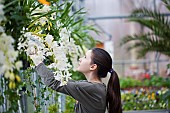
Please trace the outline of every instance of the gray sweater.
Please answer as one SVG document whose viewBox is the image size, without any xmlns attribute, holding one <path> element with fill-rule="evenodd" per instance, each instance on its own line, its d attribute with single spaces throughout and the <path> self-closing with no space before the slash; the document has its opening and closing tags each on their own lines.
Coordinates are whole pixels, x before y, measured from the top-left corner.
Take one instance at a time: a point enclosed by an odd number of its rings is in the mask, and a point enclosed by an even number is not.
<svg viewBox="0 0 170 113">
<path fill-rule="evenodd" d="M 43 63 L 40 63 L 36 68 L 37 73 L 44 79 L 44 83 L 49 87 L 52 89 L 65 94 L 71 96 L 78 101 L 78 102 L 75 107 L 75 112 L 78 113 L 105 113 L 106 105 L 106 88 L 105 84 L 99 83 L 94 83 L 86 81 L 69 81 L 66 85 L 62 86 L 60 86 L 60 81 L 55 80 L 53 72 L 48 69 Z"/>
</svg>

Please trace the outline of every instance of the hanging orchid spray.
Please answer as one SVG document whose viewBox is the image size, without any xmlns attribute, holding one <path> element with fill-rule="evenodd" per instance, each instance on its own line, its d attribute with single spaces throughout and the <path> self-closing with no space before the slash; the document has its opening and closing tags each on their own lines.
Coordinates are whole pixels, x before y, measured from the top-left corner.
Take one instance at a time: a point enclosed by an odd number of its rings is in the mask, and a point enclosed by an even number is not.
<svg viewBox="0 0 170 113">
<path fill-rule="evenodd" d="M 47 66 L 49 68 L 53 70 L 55 75 L 55 79 L 60 81 L 62 83 L 59 85 L 65 85 L 70 78 L 71 80 L 71 75 L 70 71 L 71 69 L 75 69 L 78 64 L 77 60 L 80 55 L 79 50 L 80 46 L 76 45 L 74 40 L 71 36 L 71 30 L 68 29 L 70 28 L 65 27 L 63 23 L 60 22 L 60 20 L 57 20 L 55 24 L 57 30 L 59 31 L 57 39 L 52 35 L 48 32 L 48 34 L 43 31 L 50 31 L 53 26 L 51 23 L 51 20 L 56 20 L 56 16 L 53 12 L 49 17 L 43 16 L 37 19 L 34 23 L 34 25 L 37 25 L 42 27 L 38 27 L 35 31 L 30 30 L 24 28 L 22 32 L 23 32 L 23 34 L 18 45 L 18 50 L 23 50 L 26 52 L 27 56 L 32 56 L 29 58 L 34 59 L 33 65 L 35 65 L 39 62 L 44 60 L 48 60 L 49 62 Z M 51 10 L 50 6 L 45 5 L 41 8 L 36 8 L 32 13 L 33 16 L 30 18 L 38 18 L 36 17 L 40 15 L 35 15 L 37 14 L 49 12 L 51 11 Z M 47 27 L 44 26 L 48 23 Z M 23 39 L 26 38 L 26 40 Z M 34 53 L 34 55 L 31 54 Z M 72 62 L 69 61 L 71 60 Z"/>
</svg>

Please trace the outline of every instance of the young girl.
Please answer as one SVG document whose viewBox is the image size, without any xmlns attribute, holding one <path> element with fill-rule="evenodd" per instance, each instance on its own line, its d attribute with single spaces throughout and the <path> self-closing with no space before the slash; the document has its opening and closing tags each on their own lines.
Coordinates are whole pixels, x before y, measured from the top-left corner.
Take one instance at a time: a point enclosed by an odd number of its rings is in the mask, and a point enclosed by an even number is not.
<svg viewBox="0 0 170 113">
<path fill-rule="evenodd" d="M 58 92 L 60 92 L 71 96 L 78 101 L 75 108 L 75 112 L 78 113 L 105 113 L 106 107 L 107 107 L 109 113 L 122 113 L 121 103 L 120 88 L 118 75 L 116 73 L 112 68 L 112 60 L 110 56 L 105 50 L 98 48 L 94 48 L 94 49 L 87 51 L 86 55 L 82 58 L 80 60 L 79 65 L 77 71 L 78 71 L 84 74 L 87 80 L 88 81 L 70 81 L 65 85 L 64 86 L 60 86 L 60 81 L 55 80 L 54 75 L 43 63 L 37 63 L 36 72 L 44 79 L 44 83 L 49 87 Z M 104 83 L 102 83 L 101 78 L 105 78 L 106 77 L 108 72 L 112 74 L 111 75 L 108 84 L 106 89 L 106 87 Z"/>
</svg>

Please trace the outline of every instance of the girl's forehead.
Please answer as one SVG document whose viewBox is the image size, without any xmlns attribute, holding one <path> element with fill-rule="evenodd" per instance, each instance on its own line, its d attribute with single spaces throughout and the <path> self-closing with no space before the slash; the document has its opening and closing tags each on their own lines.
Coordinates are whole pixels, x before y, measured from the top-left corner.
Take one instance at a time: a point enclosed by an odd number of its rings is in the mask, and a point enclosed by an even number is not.
<svg viewBox="0 0 170 113">
<path fill-rule="evenodd" d="M 91 56 L 92 50 L 88 50 L 86 53 L 86 55 Z"/>
</svg>

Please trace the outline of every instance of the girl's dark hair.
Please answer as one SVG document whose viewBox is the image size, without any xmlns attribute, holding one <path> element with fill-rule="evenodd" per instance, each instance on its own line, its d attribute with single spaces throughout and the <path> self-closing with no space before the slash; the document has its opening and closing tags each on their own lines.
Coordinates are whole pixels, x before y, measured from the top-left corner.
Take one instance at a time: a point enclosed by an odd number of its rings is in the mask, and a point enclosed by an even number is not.
<svg viewBox="0 0 170 113">
<path fill-rule="evenodd" d="M 105 51 L 105 50 L 98 48 L 94 48 L 92 49 L 92 53 L 91 60 L 92 58 L 92 63 L 96 64 L 98 66 L 97 69 L 97 73 L 99 77 L 99 78 L 103 78 L 106 77 L 108 72 L 112 73 L 111 74 L 108 84 L 107 89 L 107 95 L 106 102 L 107 108 L 109 113 L 122 113 L 121 101 L 120 88 L 119 79 L 117 74 L 112 68 L 112 59 L 108 52 Z"/>
</svg>

